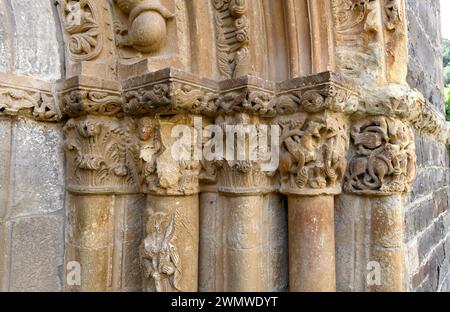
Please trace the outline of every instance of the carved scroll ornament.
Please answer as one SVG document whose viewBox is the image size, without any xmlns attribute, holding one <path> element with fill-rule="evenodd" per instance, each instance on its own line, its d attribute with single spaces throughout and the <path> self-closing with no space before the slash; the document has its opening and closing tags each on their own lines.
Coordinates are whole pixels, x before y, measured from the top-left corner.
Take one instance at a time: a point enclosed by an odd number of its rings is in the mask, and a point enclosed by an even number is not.
<svg viewBox="0 0 450 312">
<path fill-rule="evenodd" d="M 73 60 L 80 61 L 91 60 L 99 55 L 102 49 L 103 43 L 103 38 L 100 26 L 99 16 L 96 1 L 92 0 L 59 0 L 62 25 L 68 37 L 67 43 L 69 52 Z"/>
<path fill-rule="evenodd" d="M 212 0 L 216 12 L 215 16 L 219 70 L 224 78 L 238 77 L 247 73 L 248 67 L 249 51 L 248 47 L 249 41 L 249 22 L 247 16 L 247 0 Z"/>
</svg>

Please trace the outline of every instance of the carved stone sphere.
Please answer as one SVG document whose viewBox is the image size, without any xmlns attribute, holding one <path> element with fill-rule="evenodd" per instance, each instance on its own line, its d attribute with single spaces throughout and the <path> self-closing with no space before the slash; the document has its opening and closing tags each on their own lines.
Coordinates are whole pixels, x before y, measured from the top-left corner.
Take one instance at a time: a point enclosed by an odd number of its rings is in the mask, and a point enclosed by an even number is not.
<svg viewBox="0 0 450 312">
<path fill-rule="evenodd" d="M 136 17 L 132 23 L 129 35 L 135 49 L 143 53 L 151 53 L 158 52 L 164 45 L 167 33 L 166 22 L 163 16 L 159 13 L 155 11 L 145 11 Z"/>
</svg>

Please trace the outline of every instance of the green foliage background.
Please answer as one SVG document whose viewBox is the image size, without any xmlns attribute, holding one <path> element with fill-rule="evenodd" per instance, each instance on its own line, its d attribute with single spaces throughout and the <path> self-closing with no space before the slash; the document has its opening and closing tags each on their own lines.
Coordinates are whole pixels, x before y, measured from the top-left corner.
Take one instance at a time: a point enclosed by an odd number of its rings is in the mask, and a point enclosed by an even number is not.
<svg viewBox="0 0 450 312">
<path fill-rule="evenodd" d="M 445 86 L 447 86 L 445 89 L 445 101 L 447 113 L 447 119 L 450 120 L 450 40 L 446 39 L 443 39 L 443 46 L 444 78 L 444 82 Z"/>
</svg>

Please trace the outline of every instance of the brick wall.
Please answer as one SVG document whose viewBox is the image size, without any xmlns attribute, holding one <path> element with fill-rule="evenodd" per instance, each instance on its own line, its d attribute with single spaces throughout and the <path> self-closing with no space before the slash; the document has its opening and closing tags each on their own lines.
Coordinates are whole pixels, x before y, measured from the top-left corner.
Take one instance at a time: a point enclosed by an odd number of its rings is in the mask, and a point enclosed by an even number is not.
<svg viewBox="0 0 450 312">
<path fill-rule="evenodd" d="M 450 291 L 450 163 L 448 147 L 438 143 L 421 134 L 416 134 L 416 141 L 418 173 L 413 192 L 409 197 L 409 204 L 405 210 L 405 241 L 407 248 L 407 289 L 411 291 Z M 439 0 L 407 0 L 407 12 L 408 16 L 410 61 L 408 71 L 408 84 L 422 92 L 427 100 L 439 113 L 444 114 L 442 62 Z"/>
</svg>

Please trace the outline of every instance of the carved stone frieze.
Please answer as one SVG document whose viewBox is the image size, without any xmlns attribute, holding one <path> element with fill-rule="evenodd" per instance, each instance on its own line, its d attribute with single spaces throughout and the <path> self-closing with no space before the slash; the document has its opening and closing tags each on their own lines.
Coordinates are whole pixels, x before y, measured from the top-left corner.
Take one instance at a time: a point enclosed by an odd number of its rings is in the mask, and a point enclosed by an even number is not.
<svg viewBox="0 0 450 312">
<path fill-rule="evenodd" d="M 328 194 L 332 195 L 341 193 L 341 185 L 347 165 L 346 155 L 348 148 L 349 140 L 347 123 L 342 115 L 333 113 L 323 113 L 319 114 L 295 115 L 280 118 L 279 123 L 282 128 L 280 158 L 280 166 L 281 192 L 285 194 L 310 195 Z"/>
<path fill-rule="evenodd" d="M 411 191 L 411 184 L 415 177 L 416 173 L 416 160 L 414 136 L 412 128 L 402 121 L 382 116 L 375 116 L 356 122 L 351 129 L 351 139 L 354 149 L 346 177 L 345 191 L 351 193 L 369 195 L 389 195 L 407 192 Z"/>
<path fill-rule="evenodd" d="M 174 117 L 174 120 L 163 120 L 147 117 L 143 117 L 139 122 L 140 154 L 142 178 L 142 186 L 145 192 L 160 195 L 191 195 L 199 193 L 199 176 L 201 168 L 201 164 L 199 160 L 179 160 L 175 159 L 172 146 L 177 139 L 172 136 L 172 130 L 175 125 L 180 124 L 190 124 L 189 120 L 183 117 Z M 185 147 L 190 154 L 191 145 Z"/>
<path fill-rule="evenodd" d="M 72 117 L 76 117 L 86 115 L 120 116 L 122 111 L 122 99 L 119 93 L 110 93 L 103 91 L 79 90 L 74 90 L 63 95 L 62 106 L 62 113 Z"/>
<path fill-rule="evenodd" d="M 91 60 L 99 55 L 103 46 L 103 34 L 99 23 L 101 23 L 96 1 L 92 0 L 59 0 L 60 8 L 60 14 L 63 28 L 68 37 L 67 42 L 69 54 L 73 60 L 80 61 Z"/>
<path fill-rule="evenodd" d="M 159 51 L 165 43 L 167 35 L 167 20 L 173 19 L 175 15 L 162 5 L 159 0 L 113 0 L 119 8 L 128 18 L 128 25 L 125 26 L 117 22 L 115 26 L 116 36 L 116 45 L 119 47 L 132 47 L 136 50 L 143 53 L 154 53 Z"/>
<path fill-rule="evenodd" d="M 39 121 L 54 122 L 59 120 L 59 115 L 55 108 L 55 102 L 53 96 L 50 94 L 32 90 L 25 90 L 14 88 L 0 86 L 0 116 L 4 115 L 9 116 L 16 116 L 20 115 L 27 116 Z"/>
<path fill-rule="evenodd" d="M 247 0 L 212 0 L 215 11 L 215 19 L 217 39 L 217 56 L 220 74 L 225 78 L 229 78 L 238 77 L 247 74 L 249 66 L 249 20 L 247 16 Z"/>
<path fill-rule="evenodd" d="M 67 160 L 67 189 L 72 192 L 79 193 L 137 193 L 139 189 L 138 161 L 139 157 L 138 143 L 134 135 L 136 129 L 133 121 L 128 119 L 122 120 L 100 117 L 82 117 L 77 119 L 70 119 L 64 127 L 64 144 Z"/>
<path fill-rule="evenodd" d="M 140 256 L 142 267 L 144 286 L 145 291 L 167 292 L 182 291 L 179 284 L 182 274 L 182 265 L 177 248 L 174 244 L 175 234 L 175 218 L 174 213 L 169 214 L 158 212 L 149 215 L 146 222 L 145 231 L 145 237 L 140 249 Z"/>
<path fill-rule="evenodd" d="M 22 116 L 45 122 L 57 122 L 62 118 L 56 103 L 55 98 L 52 93 L 50 84 L 46 82 L 27 77 L 13 75 L 0 73 L 0 116 Z"/>
</svg>

